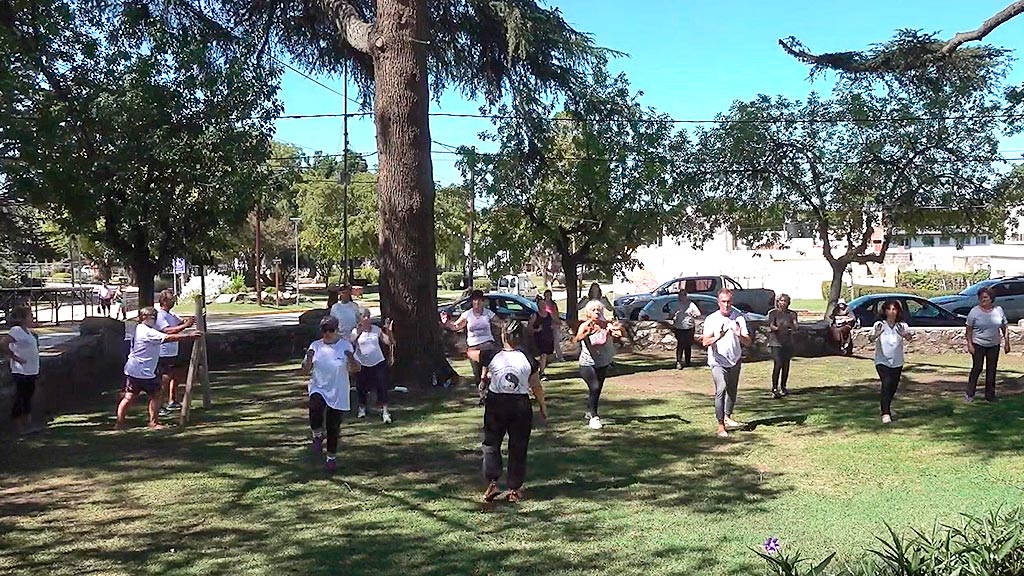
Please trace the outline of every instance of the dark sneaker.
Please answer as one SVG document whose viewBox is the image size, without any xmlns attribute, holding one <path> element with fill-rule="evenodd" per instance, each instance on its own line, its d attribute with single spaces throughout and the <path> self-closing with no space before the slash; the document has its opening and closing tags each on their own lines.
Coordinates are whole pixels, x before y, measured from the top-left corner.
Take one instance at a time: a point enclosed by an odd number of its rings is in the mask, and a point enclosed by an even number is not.
<svg viewBox="0 0 1024 576">
<path fill-rule="evenodd" d="M 337 460 L 334 458 L 330 458 L 326 460 L 325 469 L 327 473 L 332 474 L 337 471 Z"/>
<path fill-rule="evenodd" d="M 317 437 L 312 440 L 311 448 L 315 455 L 321 455 L 323 448 L 323 437 Z"/>
</svg>

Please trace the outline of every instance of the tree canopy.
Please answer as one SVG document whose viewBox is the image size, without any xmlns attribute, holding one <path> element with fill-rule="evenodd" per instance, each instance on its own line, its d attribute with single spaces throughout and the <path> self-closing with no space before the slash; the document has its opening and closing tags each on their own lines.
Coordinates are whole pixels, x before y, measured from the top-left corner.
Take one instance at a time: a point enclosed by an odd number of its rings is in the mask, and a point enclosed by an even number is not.
<svg viewBox="0 0 1024 576">
<path fill-rule="evenodd" d="M 552 117 L 500 116 L 495 136 L 501 149 L 486 163 L 488 192 L 493 202 L 491 220 L 503 213 L 507 220 L 490 233 L 514 239 L 523 257 L 528 259 L 531 245 L 544 245 L 559 254 L 565 275 L 570 309 L 575 309 L 578 268 L 585 266 L 617 271 L 638 265 L 633 255 L 637 247 L 657 241 L 669 227 L 675 226 L 686 203 L 690 171 L 674 171 L 673 158 L 682 158 L 689 143 L 684 134 L 674 134 L 668 118 L 642 106 L 623 75 L 613 76 L 600 69 L 594 73 L 588 93 L 569 97 L 563 111 Z M 517 226 L 517 218 L 526 225 Z"/>
<path fill-rule="evenodd" d="M 34 122 L 34 129 L 18 131 L 14 161 L 4 166 L 13 189 L 46 209 L 64 229 L 103 243 L 131 265 L 139 279 L 141 303 L 152 301 L 153 275 L 175 255 L 200 260 L 250 212 L 256 192 L 267 182 L 265 167 L 274 115 L 280 110 L 275 98 L 277 72 L 259 57 L 256 45 L 240 45 L 229 51 L 215 50 L 184 30 L 176 30 L 135 5 L 100 7 L 74 3 L 53 2 L 25 8 L 1 25 L 7 39 L 36 73 L 36 82 L 17 105 L 17 110 Z"/>
<path fill-rule="evenodd" d="M 765 96 L 734 104 L 715 127 L 699 134 L 697 162 L 704 166 L 701 209 L 710 223 L 723 225 L 753 245 L 771 241 L 785 223 L 796 220 L 809 222 L 834 273 L 830 304 L 838 299 L 843 271 L 852 263 L 882 263 L 893 238 L 929 231 L 959 237 L 978 232 L 999 236 L 1018 198 L 999 185 L 998 161 L 999 101 L 983 92 L 962 89 L 954 83 L 937 92 L 891 85 L 865 89 L 858 85 L 839 88 L 829 100 L 813 94 L 804 102 Z"/>
</svg>

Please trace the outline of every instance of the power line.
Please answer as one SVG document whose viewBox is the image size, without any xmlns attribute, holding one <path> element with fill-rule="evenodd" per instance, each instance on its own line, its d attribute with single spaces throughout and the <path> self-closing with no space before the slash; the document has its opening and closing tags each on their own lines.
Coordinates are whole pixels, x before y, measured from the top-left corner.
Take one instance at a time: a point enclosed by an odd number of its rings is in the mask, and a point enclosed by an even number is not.
<svg viewBox="0 0 1024 576">
<path fill-rule="evenodd" d="M 761 118 L 739 119 L 692 119 L 650 118 L 639 120 L 638 123 L 655 124 L 829 124 L 849 123 L 858 124 L 939 121 L 959 121 L 989 119 L 1024 119 L 1024 114 L 993 114 L 991 115 L 928 116 L 864 118 Z M 523 116 L 433 112 L 427 116 L 445 118 L 503 120 L 526 120 Z M 280 119 L 333 118 L 346 116 L 345 114 L 333 113 L 324 114 L 282 115 L 275 118 Z M 555 117 L 548 120 L 585 123 L 595 120 L 605 120 L 611 118 L 571 118 Z M 372 112 L 349 113 L 349 117 L 372 115 Z"/>
</svg>

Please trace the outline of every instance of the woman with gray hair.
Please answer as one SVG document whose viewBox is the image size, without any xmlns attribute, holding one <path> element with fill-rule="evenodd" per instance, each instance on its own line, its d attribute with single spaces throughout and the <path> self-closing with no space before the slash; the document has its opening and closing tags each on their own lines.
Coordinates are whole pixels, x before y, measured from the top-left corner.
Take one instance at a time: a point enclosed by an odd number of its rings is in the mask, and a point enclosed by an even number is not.
<svg viewBox="0 0 1024 576">
<path fill-rule="evenodd" d="M 605 306 L 596 299 L 588 302 L 584 308 L 586 319 L 579 325 L 575 341 L 582 344 L 579 358 L 580 374 L 588 387 L 588 410 L 585 418 L 590 428 L 596 430 L 603 427 L 598 412 L 599 402 L 608 369 L 612 362 L 615 351 L 613 337 L 621 338 L 623 334 L 621 325 L 616 321 L 609 323 L 604 317 Z"/>
<path fill-rule="evenodd" d="M 388 366 L 393 365 L 391 325 L 389 320 L 384 326 L 383 330 L 371 323 L 371 311 L 365 307 L 359 309 L 358 315 L 359 319 L 356 328 L 352 330 L 351 339 L 355 348 L 355 358 L 362 368 L 357 375 L 357 391 L 358 407 L 357 418 L 366 418 L 369 392 L 374 390 L 377 400 L 381 405 L 383 423 L 391 423 L 392 419 L 388 407 Z"/>
<path fill-rule="evenodd" d="M 182 332 L 167 334 L 156 329 L 157 311 L 152 307 L 145 307 L 139 311 L 132 347 L 124 368 L 126 380 L 124 394 L 117 408 L 117 419 L 116 428 L 120 430 L 124 429 L 127 410 L 139 394 L 146 393 L 149 399 L 149 427 L 153 429 L 160 428 L 158 421 L 160 402 L 161 379 L 157 372 L 157 367 L 161 346 L 166 343 L 196 340 L 203 334 L 197 331 L 188 333 Z"/>
</svg>

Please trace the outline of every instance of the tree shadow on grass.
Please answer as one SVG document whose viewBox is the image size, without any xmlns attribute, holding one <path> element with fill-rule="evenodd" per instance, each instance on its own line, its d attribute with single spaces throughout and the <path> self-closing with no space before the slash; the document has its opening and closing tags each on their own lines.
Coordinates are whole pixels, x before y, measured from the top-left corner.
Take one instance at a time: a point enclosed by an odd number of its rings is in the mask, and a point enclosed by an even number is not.
<svg viewBox="0 0 1024 576">
<path fill-rule="evenodd" d="M 305 393 L 300 380 L 275 369 L 256 369 L 250 372 L 215 374 L 214 407 L 196 410 L 194 423 L 184 430 L 111 432 L 109 411 L 63 416 L 45 437 L 16 446 L 0 458 L 17 485 L 34 486 L 32 493 L 13 500 L 9 491 L 0 491 L 0 532 L 20 534 L 13 547 L 0 558 L 25 573 L 42 573 L 56 565 L 74 574 L 91 570 L 140 573 L 254 573 L 373 574 L 402 572 L 411 575 L 490 573 L 542 574 L 592 572 L 651 573 L 670 565 L 694 570 L 721 570 L 726 564 L 712 546 L 681 545 L 668 536 L 635 546 L 622 542 L 621 525 L 606 518 L 619 502 L 656 509 L 686 507 L 705 514 L 754 512 L 778 494 L 769 480 L 706 436 L 679 426 L 689 422 L 667 410 L 662 399 L 612 399 L 605 402 L 611 425 L 596 435 L 563 408 L 585 405 L 585 387 L 560 387 L 553 401 L 561 411 L 546 429 L 538 429 L 532 438 L 528 477 L 528 500 L 520 506 L 486 507 L 481 504 L 479 429 L 482 413 L 472 397 L 432 390 L 401 398 L 396 427 L 349 421 L 343 426 L 340 475 L 328 479 L 308 451 L 308 429 L 299 401 Z M 35 490 L 47 476 L 57 482 L 47 490 Z"/>
</svg>

